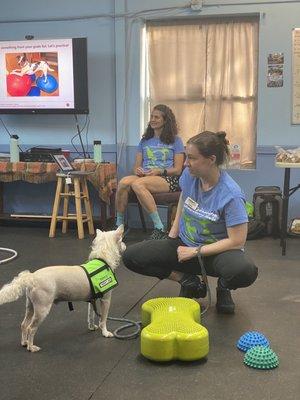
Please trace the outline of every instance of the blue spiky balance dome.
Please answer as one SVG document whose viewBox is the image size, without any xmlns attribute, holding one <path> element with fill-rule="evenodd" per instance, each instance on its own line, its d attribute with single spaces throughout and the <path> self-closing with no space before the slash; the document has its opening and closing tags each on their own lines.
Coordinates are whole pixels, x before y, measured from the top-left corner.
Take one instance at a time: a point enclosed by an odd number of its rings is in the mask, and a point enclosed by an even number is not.
<svg viewBox="0 0 300 400">
<path fill-rule="evenodd" d="M 247 332 L 241 336 L 237 343 L 237 348 L 242 351 L 245 352 L 251 348 L 255 346 L 258 346 L 269 347 L 269 342 L 265 336 L 261 333 L 256 331 L 249 331 Z"/>
</svg>

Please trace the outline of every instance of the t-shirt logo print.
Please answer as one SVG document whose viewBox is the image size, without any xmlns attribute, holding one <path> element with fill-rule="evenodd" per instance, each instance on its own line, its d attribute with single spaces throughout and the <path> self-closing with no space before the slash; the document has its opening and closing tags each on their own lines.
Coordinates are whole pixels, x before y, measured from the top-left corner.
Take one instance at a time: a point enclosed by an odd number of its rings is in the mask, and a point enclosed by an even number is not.
<svg viewBox="0 0 300 400">
<path fill-rule="evenodd" d="M 195 219 L 186 215 L 187 214 L 183 213 L 183 218 L 186 231 L 191 240 L 195 242 L 196 240 L 197 230 L 196 226 L 193 226 L 192 223 L 197 224 L 198 221 Z"/>
<path fill-rule="evenodd" d="M 207 236 L 207 239 L 205 240 L 205 244 L 208 244 L 213 243 L 217 241 L 217 239 L 211 232 L 207 226 L 211 221 L 204 219 L 200 219 L 199 222 L 202 228 L 202 233 Z"/>
<path fill-rule="evenodd" d="M 170 150 L 166 148 L 162 148 L 162 149 L 157 150 L 162 153 L 162 157 L 161 157 L 163 162 L 166 162 L 169 156 L 170 152 Z"/>
<path fill-rule="evenodd" d="M 189 240 L 195 243 L 197 243 L 197 236 L 198 236 L 200 232 L 201 234 L 206 236 L 205 243 L 206 244 L 213 243 L 217 241 L 217 239 L 211 232 L 207 225 L 211 223 L 211 221 L 204 219 L 198 219 L 183 213 L 183 218 L 185 229 L 189 238 Z M 200 229 L 201 226 L 201 229 L 197 230 L 197 225 Z"/>
<path fill-rule="evenodd" d="M 154 151 L 150 148 L 152 147 L 146 146 L 145 148 L 148 160 L 149 165 L 155 166 L 157 161 Z"/>
<path fill-rule="evenodd" d="M 146 153 L 148 160 L 148 166 L 164 167 L 165 166 L 165 162 L 170 158 L 170 153 L 171 153 L 170 149 L 166 148 L 159 148 L 155 147 L 145 146 Z"/>
</svg>

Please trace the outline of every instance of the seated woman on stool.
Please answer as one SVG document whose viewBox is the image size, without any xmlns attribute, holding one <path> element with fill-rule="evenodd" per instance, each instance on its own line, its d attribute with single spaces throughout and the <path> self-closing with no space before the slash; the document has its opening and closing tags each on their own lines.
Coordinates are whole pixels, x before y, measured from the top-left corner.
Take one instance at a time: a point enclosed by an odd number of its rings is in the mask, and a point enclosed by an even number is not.
<svg viewBox="0 0 300 400">
<path fill-rule="evenodd" d="M 184 147 L 182 141 L 177 135 L 177 126 L 174 114 L 170 108 L 165 105 L 156 105 L 152 110 L 149 124 L 138 146 L 134 168 L 134 175 L 124 177 L 120 181 L 117 190 L 116 196 L 117 226 L 124 224 L 124 215 L 128 200 L 129 191 L 132 189 L 135 193 L 141 205 L 148 213 L 154 224 L 154 229 L 150 237 L 152 239 L 160 239 L 166 236 L 162 222 L 157 211 L 156 204 L 151 193 L 156 193 L 171 192 L 179 190 L 179 177 L 182 171 L 184 158 Z"/>
<path fill-rule="evenodd" d="M 197 254 L 201 255 L 207 275 L 218 278 L 217 291 L 217 311 L 223 313 L 233 313 L 235 306 L 231 296 L 231 290 L 251 285 L 257 279 L 257 267 L 246 257 L 244 249 L 247 233 L 247 218 L 244 195 L 237 183 L 220 167 L 225 161 L 229 153 L 228 144 L 225 132 L 215 133 L 206 131 L 187 140 L 185 168 L 180 179 L 181 195 L 173 225 L 169 233 L 169 239 L 156 241 L 142 242 L 129 246 L 123 255 L 124 265 L 131 270 L 144 275 L 153 276 L 163 279 L 167 278 L 179 282 L 181 286 L 180 296 L 192 298 L 205 297 L 206 291 L 197 275 L 202 273 L 198 260 Z"/>
</svg>

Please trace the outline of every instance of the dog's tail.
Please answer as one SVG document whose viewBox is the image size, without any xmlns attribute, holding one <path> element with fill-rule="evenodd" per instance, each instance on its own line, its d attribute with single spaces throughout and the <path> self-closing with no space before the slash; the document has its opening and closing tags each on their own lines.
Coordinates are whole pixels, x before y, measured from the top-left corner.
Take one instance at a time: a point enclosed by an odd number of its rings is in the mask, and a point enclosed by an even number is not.
<svg viewBox="0 0 300 400">
<path fill-rule="evenodd" d="M 0 291 L 0 305 L 18 300 L 22 296 L 25 294 L 26 288 L 30 288 L 33 287 L 33 282 L 34 282 L 32 274 L 30 271 L 23 271 L 16 276 L 11 282 L 3 286 Z"/>
</svg>

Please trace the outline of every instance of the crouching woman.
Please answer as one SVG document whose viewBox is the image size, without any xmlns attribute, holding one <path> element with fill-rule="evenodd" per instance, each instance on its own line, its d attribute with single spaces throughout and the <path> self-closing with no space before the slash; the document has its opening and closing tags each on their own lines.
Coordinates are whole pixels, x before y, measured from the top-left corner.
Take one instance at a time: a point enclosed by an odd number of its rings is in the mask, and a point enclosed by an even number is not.
<svg viewBox="0 0 300 400">
<path fill-rule="evenodd" d="M 229 155 L 228 143 L 225 132 L 217 133 L 206 131 L 193 137 L 187 142 L 185 168 L 179 182 L 182 192 L 178 206 L 175 220 L 169 234 L 169 238 L 162 240 L 142 242 L 129 246 L 123 256 L 124 263 L 127 268 L 138 273 L 163 279 L 167 278 L 178 282 L 181 287 L 179 295 L 184 297 L 197 298 L 206 296 L 199 276 L 201 271 L 197 255 L 201 255 L 207 275 L 218 278 L 217 285 L 217 311 L 221 313 L 233 313 L 235 308 L 231 294 L 231 290 L 249 286 L 257 279 L 257 266 L 246 256 L 244 249 L 247 233 L 247 217 L 244 194 L 236 182 L 230 177 L 226 171 L 220 168 Z"/>
</svg>

